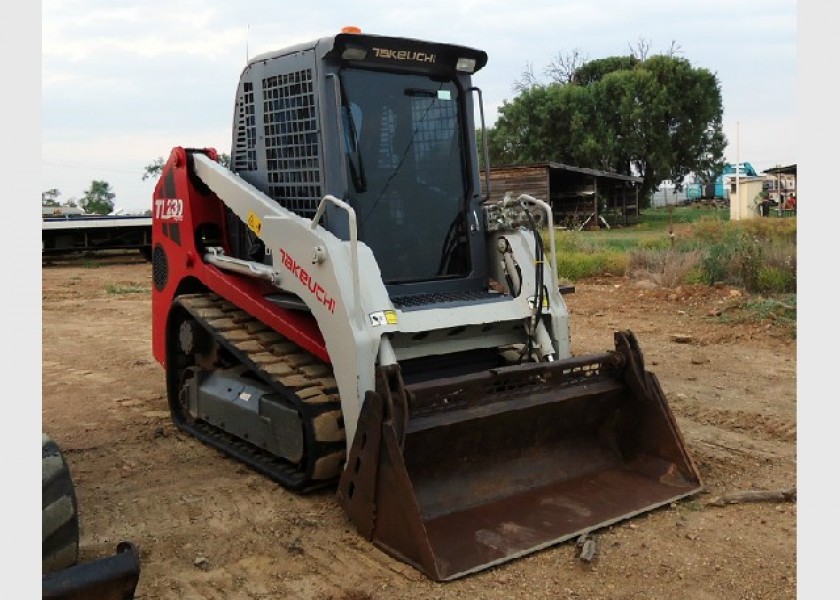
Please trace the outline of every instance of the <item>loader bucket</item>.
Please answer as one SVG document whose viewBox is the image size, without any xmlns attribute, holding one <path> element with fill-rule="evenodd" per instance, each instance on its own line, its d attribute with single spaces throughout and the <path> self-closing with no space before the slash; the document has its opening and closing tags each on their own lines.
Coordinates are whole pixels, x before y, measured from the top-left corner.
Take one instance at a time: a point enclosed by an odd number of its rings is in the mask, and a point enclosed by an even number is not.
<svg viewBox="0 0 840 600">
<path fill-rule="evenodd" d="M 656 508 L 701 491 L 702 484 L 656 377 L 644 369 L 643 358 L 632 332 L 615 333 L 616 351 L 547 363 L 533 363 L 501 368 L 470 375 L 404 386 L 397 366 L 379 368 L 376 392 L 367 393 L 338 492 L 340 503 L 361 534 L 392 556 L 410 564 L 436 581 L 450 580 L 496 565 Z"/>
</svg>

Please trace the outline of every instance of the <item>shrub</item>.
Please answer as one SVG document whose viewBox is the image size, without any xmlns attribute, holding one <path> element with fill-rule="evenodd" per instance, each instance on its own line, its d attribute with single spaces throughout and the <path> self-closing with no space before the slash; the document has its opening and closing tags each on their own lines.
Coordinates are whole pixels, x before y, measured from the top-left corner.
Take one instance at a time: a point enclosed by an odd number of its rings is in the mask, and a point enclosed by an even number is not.
<svg viewBox="0 0 840 600">
<path fill-rule="evenodd" d="M 707 284 L 712 285 L 718 282 L 723 282 L 726 278 L 728 270 L 729 253 L 726 245 L 722 244 L 714 244 L 707 249 L 703 255 L 701 272 L 702 274 L 702 281 Z"/>
<path fill-rule="evenodd" d="M 727 279 L 732 283 L 750 291 L 757 290 L 758 274 L 763 262 L 763 246 L 759 239 L 748 234 L 744 231 L 737 231 L 731 243 L 731 256 L 730 260 L 731 272 Z"/>
<path fill-rule="evenodd" d="M 785 270 L 770 266 L 764 266 L 759 269 L 756 285 L 756 291 L 763 293 L 776 294 L 795 291 L 796 287 L 796 282 L 795 277 L 789 272 Z"/>
<path fill-rule="evenodd" d="M 690 229 L 689 235 L 697 240 L 701 244 L 709 244 L 714 243 L 724 237 L 724 233 L 727 228 L 727 222 L 708 218 L 703 218 L 693 224 Z"/>
<path fill-rule="evenodd" d="M 701 246 L 703 253 L 703 279 L 706 283 L 725 282 L 742 287 L 748 291 L 755 292 L 766 290 L 795 291 L 796 267 L 795 226 L 772 219 L 754 219 L 738 223 L 730 223 L 720 228 L 717 224 L 705 223 L 693 231 L 698 237 L 706 242 Z"/>
<path fill-rule="evenodd" d="M 640 279 L 646 279 L 664 287 L 675 287 L 681 283 L 687 283 L 689 279 L 696 279 L 701 261 L 701 255 L 699 251 L 682 252 L 671 249 L 665 250 L 637 250 L 629 254 L 627 274 L 632 277 Z"/>
</svg>

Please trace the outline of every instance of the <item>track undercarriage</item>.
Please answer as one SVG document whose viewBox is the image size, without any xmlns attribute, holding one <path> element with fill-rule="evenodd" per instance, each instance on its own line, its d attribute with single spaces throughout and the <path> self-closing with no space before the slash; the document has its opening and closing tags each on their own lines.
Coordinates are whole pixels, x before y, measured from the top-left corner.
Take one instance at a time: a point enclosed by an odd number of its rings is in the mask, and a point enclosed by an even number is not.
<svg viewBox="0 0 840 600">
<path fill-rule="evenodd" d="M 168 395 L 173 421 L 181 429 L 294 491 L 310 491 L 334 484 L 341 471 L 346 452 L 345 435 L 338 392 L 331 367 L 237 307 L 213 293 L 178 296 L 170 325 L 175 333 L 167 351 L 173 368 L 169 370 Z"/>
</svg>

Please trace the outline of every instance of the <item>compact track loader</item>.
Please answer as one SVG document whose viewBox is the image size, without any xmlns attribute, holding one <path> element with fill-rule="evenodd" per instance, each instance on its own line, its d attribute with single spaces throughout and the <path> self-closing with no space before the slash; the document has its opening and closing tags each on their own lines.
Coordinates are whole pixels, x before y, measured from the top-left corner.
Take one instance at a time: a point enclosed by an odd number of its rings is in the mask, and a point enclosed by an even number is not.
<svg viewBox="0 0 840 600">
<path fill-rule="evenodd" d="M 656 377 L 647 371 L 634 334 L 616 331 L 614 348 L 596 355 L 571 356 L 567 308 L 558 285 L 552 215 L 548 204 L 525 194 L 492 201 L 482 190 L 473 112 L 484 118 L 480 91 L 470 79 L 488 61 L 485 52 L 461 46 L 344 31 L 340 34 L 252 58 L 243 70 L 236 95 L 230 165 L 223 165 L 215 148 L 173 148 L 153 194 L 153 352 L 164 368 L 172 417 L 177 426 L 298 493 L 334 485 L 340 503 L 361 534 L 383 550 L 437 580 L 455 579 L 697 493 L 702 485 Z"/>
</svg>

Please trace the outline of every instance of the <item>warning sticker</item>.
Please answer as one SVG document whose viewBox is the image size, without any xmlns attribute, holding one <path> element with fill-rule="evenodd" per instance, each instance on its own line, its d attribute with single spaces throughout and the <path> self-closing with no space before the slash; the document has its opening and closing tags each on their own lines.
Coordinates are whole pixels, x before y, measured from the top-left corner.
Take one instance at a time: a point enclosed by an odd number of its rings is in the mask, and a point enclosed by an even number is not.
<svg viewBox="0 0 840 600">
<path fill-rule="evenodd" d="M 372 326 L 376 327 L 386 325 L 396 325 L 398 322 L 397 313 L 393 310 L 387 310 L 371 313 L 368 315 Z"/>
<path fill-rule="evenodd" d="M 259 236 L 261 229 L 261 221 L 259 217 L 253 212 L 249 211 L 246 218 L 248 228 L 252 231 Z"/>
<path fill-rule="evenodd" d="M 536 304 L 536 298 L 537 297 L 533 296 L 528 298 L 528 303 L 529 307 L 533 310 Z M 547 296 L 543 296 L 542 305 L 543 308 L 548 308 L 549 306 L 548 300 Z"/>
</svg>

